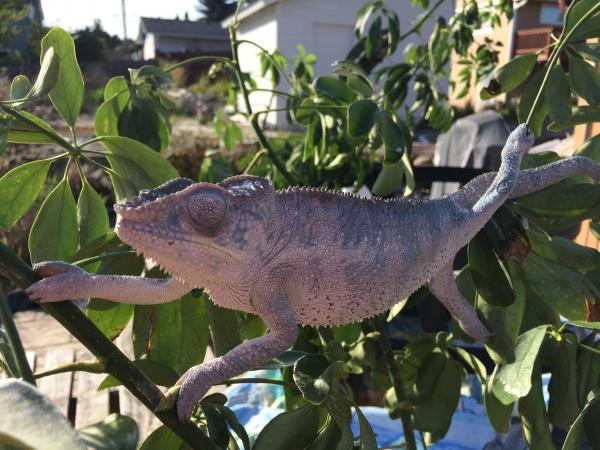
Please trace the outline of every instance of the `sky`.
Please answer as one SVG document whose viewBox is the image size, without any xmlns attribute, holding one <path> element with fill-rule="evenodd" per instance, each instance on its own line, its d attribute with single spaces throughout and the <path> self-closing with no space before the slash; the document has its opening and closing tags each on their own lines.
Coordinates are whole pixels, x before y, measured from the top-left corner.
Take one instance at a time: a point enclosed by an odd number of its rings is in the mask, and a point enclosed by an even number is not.
<svg viewBox="0 0 600 450">
<path fill-rule="evenodd" d="M 103 27 L 109 34 L 116 34 L 123 38 L 123 31 L 121 9 L 121 0 L 41 0 L 44 16 L 44 24 L 48 26 L 56 26 L 72 31 L 93 25 L 95 19 L 100 19 Z M 197 0 L 125 0 L 127 21 L 127 34 L 129 38 L 137 38 L 140 17 L 150 17 L 173 18 L 177 15 L 182 19 L 187 11 L 191 20 L 200 17 L 196 10 Z"/>
</svg>

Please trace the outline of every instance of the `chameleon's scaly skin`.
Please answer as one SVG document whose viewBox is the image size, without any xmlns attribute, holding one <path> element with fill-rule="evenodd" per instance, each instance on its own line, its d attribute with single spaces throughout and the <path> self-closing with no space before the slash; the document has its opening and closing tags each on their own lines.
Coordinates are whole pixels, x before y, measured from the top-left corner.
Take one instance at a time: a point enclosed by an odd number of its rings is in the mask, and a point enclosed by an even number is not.
<svg viewBox="0 0 600 450">
<path fill-rule="evenodd" d="M 497 174 L 480 176 L 455 195 L 432 201 L 362 199 L 354 196 L 303 188 L 275 191 L 268 180 L 247 176 L 233 177 L 217 185 L 177 179 L 114 208 L 118 214 L 117 233 L 122 240 L 147 256 L 174 276 L 169 280 L 93 275 L 63 263 L 44 263 L 35 268 L 45 278 L 27 289 L 32 298 L 50 301 L 94 296 L 128 303 L 158 303 L 177 298 L 193 287 L 206 288 L 213 302 L 221 306 L 260 315 L 271 330 L 270 334 L 241 344 L 225 355 L 190 369 L 179 382 L 182 386 L 178 402 L 178 412 L 181 420 L 189 420 L 195 405 L 212 385 L 244 372 L 274 357 L 291 346 L 296 338 L 298 324 L 329 326 L 358 321 L 381 313 L 428 281 L 432 290 L 471 336 L 486 339 L 490 335 L 456 287 L 451 268 L 455 253 L 477 233 L 512 192 L 524 195 L 571 175 L 585 173 L 600 181 L 600 167 L 586 158 L 573 158 L 519 174 L 520 158 L 531 147 L 533 138 L 522 124 L 512 133 L 502 153 L 502 164 Z"/>
</svg>

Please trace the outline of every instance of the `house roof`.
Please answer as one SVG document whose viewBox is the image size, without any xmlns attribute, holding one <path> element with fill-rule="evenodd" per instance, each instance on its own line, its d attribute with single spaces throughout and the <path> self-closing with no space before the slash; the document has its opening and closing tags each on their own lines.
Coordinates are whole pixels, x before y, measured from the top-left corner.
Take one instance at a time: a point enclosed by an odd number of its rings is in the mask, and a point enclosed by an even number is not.
<svg viewBox="0 0 600 450">
<path fill-rule="evenodd" d="M 281 0 L 258 0 L 251 2 L 248 6 L 241 10 L 238 16 L 238 21 L 240 22 L 252 15 L 270 6 L 280 3 Z M 234 14 L 225 19 L 221 22 L 221 26 L 224 28 L 228 27 L 233 22 Z"/>
<path fill-rule="evenodd" d="M 197 21 L 153 18 L 141 17 L 138 36 L 138 40 L 143 40 L 145 34 L 150 33 L 164 36 L 188 38 L 202 39 L 221 40 L 227 41 L 229 38 L 228 34 L 221 26 L 219 22 Z"/>
</svg>

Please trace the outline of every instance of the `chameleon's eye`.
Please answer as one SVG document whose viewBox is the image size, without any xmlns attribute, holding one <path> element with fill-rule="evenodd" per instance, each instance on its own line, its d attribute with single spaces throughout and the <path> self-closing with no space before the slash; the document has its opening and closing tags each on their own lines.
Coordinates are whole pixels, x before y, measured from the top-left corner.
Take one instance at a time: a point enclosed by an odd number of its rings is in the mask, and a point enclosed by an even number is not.
<svg viewBox="0 0 600 450">
<path fill-rule="evenodd" d="M 227 207 L 225 199 L 218 192 L 212 191 L 200 191 L 190 196 L 188 202 L 188 209 L 190 217 L 196 227 L 202 231 L 210 233 L 215 232 L 223 221 L 225 217 Z"/>
</svg>

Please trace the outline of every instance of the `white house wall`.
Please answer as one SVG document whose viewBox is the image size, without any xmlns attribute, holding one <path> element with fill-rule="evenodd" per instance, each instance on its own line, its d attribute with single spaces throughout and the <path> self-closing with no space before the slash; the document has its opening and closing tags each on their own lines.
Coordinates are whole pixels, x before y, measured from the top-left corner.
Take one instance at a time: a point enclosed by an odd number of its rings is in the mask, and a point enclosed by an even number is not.
<svg viewBox="0 0 600 450">
<path fill-rule="evenodd" d="M 270 52 L 277 49 L 277 34 L 278 30 L 277 13 L 278 5 L 276 4 L 260 11 L 245 19 L 239 26 L 237 35 L 239 40 L 248 40 L 257 43 Z M 261 77 L 261 67 L 259 55 L 260 51 L 257 47 L 247 44 L 242 44 L 239 49 L 239 61 L 243 71 L 250 73 L 252 77 L 256 82 L 259 89 L 272 89 L 272 85 L 270 79 Z M 253 92 L 250 97 L 254 111 L 260 111 L 268 108 L 271 97 L 270 93 L 266 92 Z M 281 124 L 284 117 L 275 113 L 270 113 L 267 118 L 267 123 L 272 126 Z M 272 103 L 271 108 L 281 108 L 283 105 L 277 97 Z M 240 102 L 241 110 L 243 107 Z"/>
<path fill-rule="evenodd" d="M 147 33 L 144 38 L 143 55 L 143 60 L 151 60 L 156 57 L 155 44 L 155 35 L 152 33 Z"/>
</svg>

